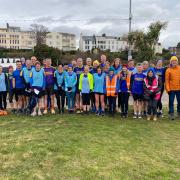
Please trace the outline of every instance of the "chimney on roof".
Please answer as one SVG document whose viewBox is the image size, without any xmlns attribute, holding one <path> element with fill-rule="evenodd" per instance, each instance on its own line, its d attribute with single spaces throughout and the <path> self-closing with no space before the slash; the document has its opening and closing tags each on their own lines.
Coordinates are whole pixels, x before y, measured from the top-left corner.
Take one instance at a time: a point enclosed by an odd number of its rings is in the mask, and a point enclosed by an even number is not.
<svg viewBox="0 0 180 180">
<path fill-rule="evenodd" d="M 106 34 L 104 33 L 103 32 L 102 37 L 106 37 Z"/>
<path fill-rule="evenodd" d="M 9 28 L 9 23 L 6 24 L 7 28 L 8 30 Z"/>
</svg>

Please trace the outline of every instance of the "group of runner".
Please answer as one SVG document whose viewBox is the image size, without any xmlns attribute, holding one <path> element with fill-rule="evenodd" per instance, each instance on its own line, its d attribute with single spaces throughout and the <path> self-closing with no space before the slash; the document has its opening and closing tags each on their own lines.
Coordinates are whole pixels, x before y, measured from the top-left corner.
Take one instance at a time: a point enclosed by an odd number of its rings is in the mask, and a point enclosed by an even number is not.
<svg viewBox="0 0 180 180">
<path fill-rule="evenodd" d="M 73 59 L 69 65 L 60 64 L 57 68 L 52 67 L 52 63 L 50 58 L 45 59 L 41 62 L 34 56 L 26 60 L 22 59 L 16 62 L 16 69 L 9 65 L 8 73 L 3 73 L 3 68 L 0 64 L 0 115 L 7 115 L 7 98 L 9 102 L 11 112 L 17 114 L 25 114 L 33 116 L 39 116 L 46 115 L 49 110 L 51 114 L 57 113 L 55 107 L 57 106 L 58 113 L 63 114 L 67 106 L 68 113 L 81 113 L 87 115 L 91 112 L 97 115 L 103 116 L 106 114 L 113 116 L 117 112 L 121 113 L 122 118 L 127 118 L 128 114 L 129 98 L 132 94 L 133 100 L 133 105 L 134 111 L 133 118 L 140 119 L 144 116 L 146 116 L 148 120 L 152 120 L 156 121 L 158 117 L 162 117 L 163 115 L 162 108 L 163 110 L 162 97 L 165 88 L 169 96 L 169 116 L 171 120 L 175 120 L 174 111 L 174 100 L 176 95 L 177 101 L 177 113 L 180 118 L 180 67 L 178 64 L 178 59 L 176 56 L 172 56 L 169 64 L 167 67 L 163 67 L 163 60 L 158 60 L 155 64 L 151 64 L 147 61 L 135 64 L 134 60 L 129 60 L 127 64 L 122 64 L 121 58 L 116 58 L 112 63 L 108 61 L 106 55 L 102 54 L 100 58 L 100 61 L 89 58 L 88 57 L 84 63 L 83 58 Z"/>
</svg>

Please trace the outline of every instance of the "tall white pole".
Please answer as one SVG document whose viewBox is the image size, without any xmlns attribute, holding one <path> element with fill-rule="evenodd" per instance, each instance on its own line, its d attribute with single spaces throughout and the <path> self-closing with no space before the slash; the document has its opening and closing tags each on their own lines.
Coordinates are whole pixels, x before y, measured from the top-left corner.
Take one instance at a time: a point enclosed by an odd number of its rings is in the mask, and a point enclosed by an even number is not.
<svg viewBox="0 0 180 180">
<path fill-rule="evenodd" d="M 129 3 L 129 32 L 130 34 L 132 30 L 131 30 L 132 16 L 132 0 L 130 0 Z M 128 58 L 128 60 L 132 59 L 131 45 L 129 42 Z"/>
</svg>

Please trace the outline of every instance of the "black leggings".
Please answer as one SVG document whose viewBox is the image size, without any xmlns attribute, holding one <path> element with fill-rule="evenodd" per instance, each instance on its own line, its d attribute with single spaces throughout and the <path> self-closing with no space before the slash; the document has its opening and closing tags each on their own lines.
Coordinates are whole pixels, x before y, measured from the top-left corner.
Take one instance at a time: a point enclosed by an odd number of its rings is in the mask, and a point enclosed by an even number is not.
<svg viewBox="0 0 180 180">
<path fill-rule="evenodd" d="M 5 90 L 4 92 L 0 92 L 0 110 L 6 110 L 7 104 L 6 100 L 7 96 L 7 92 Z"/>
<path fill-rule="evenodd" d="M 153 115 L 151 114 L 156 115 L 157 115 L 157 103 L 158 101 L 151 97 L 150 98 L 148 101 L 148 113 L 147 111 L 148 115 Z"/>
<path fill-rule="evenodd" d="M 90 94 L 88 93 L 82 93 L 82 99 L 83 105 L 90 105 Z"/>
<path fill-rule="evenodd" d="M 109 113 L 115 113 L 116 107 L 116 97 L 112 96 L 110 96 L 106 97 L 108 98 L 109 109 Z"/>
<path fill-rule="evenodd" d="M 65 100 L 65 96 L 66 94 L 64 90 L 55 90 L 55 92 L 54 90 L 57 102 L 58 109 L 64 111 Z"/>
<path fill-rule="evenodd" d="M 119 91 L 118 96 L 118 108 L 120 108 L 122 100 L 121 99 L 121 93 Z"/>
<path fill-rule="evenodd" d="M 128 109 L 129 94 L 128 92 L 121 92 L 117 95 L 119 96 L 120 93 L 120 100 L 121 112 L 126 115 L 127 115 Z"/>
<path fill-rule="evenodd" d="M 157 109 L 161 111 L 162 109 L 162 97 L 164 90 L 164 85 L 161 90 L 161 93 L 160 98 L 157 103 Z"/>
<path fill-rule="evenodd" d="M 93 92 L 91 92 L 90 95 L 91 106 L 92 108 L 95 107 L 95 93 Z"/>
</svg>

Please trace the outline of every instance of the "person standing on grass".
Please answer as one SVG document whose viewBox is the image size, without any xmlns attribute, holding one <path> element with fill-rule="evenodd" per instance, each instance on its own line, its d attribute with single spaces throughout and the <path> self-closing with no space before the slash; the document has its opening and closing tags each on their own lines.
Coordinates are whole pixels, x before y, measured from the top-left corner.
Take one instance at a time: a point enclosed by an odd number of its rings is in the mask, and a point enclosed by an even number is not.
<svg viewBox="0 0 180 180">
<path fill-rule="evenodd" d="M 149 69 L 150 65 L 148 61 L 143 61 L 142 65 L 143 67 L 143 73 L 146 77 L 147 75 L 147 73 Z M 143 103 L 143 107 L 142 105 L 143 109 L 143 115 L 146 116 L 147 116 L 147 109 L 148 103 L 144 98 Z"/>
<path fill-rule="evenodd" d="M 106 95 L 108 100 L 109 110 L 109 114 L 113 116 L 115 115 L 116 107 L 116 101 L 118 90 L 119 85 L 118 76 L 114 74 L 114 68 L 112 67 L 109 68 L 109 73 L 106 77 Z"/>
<path fill-rule="evenodd" d="M 144 78 L 146 77 L 143 73 L 143 68 L 141 63 L 138 63 L 136 67 L 137 69 L 137 73 L 131 75 L 130 86 L 130 90 L 134 100 L 134 114 L 133 118 L 135 119 L 137 118 L 141 119 L 142 117 L 142 113 L 143 97 L 144 91 L 143 86 Z"/>
<path fill-rule="evenodd" d="M 59 115 L 60 114 L 64 113 L 65 97 L 65 73 L 63 69 L 63 66 L 61 65 L 59 65 L 57 70 L 55 72 L 55 79 L 54 90 L 57 102 L 57 106 L 59 111 Z"/>
<path fill-rule="evenodd" d="M 104 68 L 106 64 L 107 58 L 105 54 L 102 54 L 100 60 L 101 58 L 101 62 L 100 66 L 103 68 Z"/>
<path fill-rule="evenodd" d="M 35 64 L 37 60 L 38 59 L 34 56 L 31 57 L 32 69 L 35 69 Z"/>
<path fill-rule="evenodd" d="M 3 73 L 3 68 L 4 67 L 0 66 L 0 114 L 3 115 L 7 115 L 7 110 L 6 112 L 7 105 L 7 103 L 6 98 L 7 98 L 8 82 L 7 77 L 5 73 Z"/>
<path fill-rule="evenodd" d="M 106 60 L 105 65 L 104 67 L 101 66 L 104 73 L 107 75 L 109 74 L 109 69 L 111 66 L 110 67 L 110 63 L 111 62 L 107 61 Z M 106 94 L 104 96 L 105 105 L 105 109 L 107 109 L 108 103 L 108 102 Z M 113 68 L 113 67 L 112 66 L 112 68 Z M 116 97 L 116 99 L 117 99 L 117 98 Z"/>
<path fill-rule="evenodd" d="M 114 69 L 114 72 L 117 76 L 122 69 L 121 60 L 120 58 L 115 58 L 117 59 L 114 59 L 113 65 Z"/>
<path fill-rule="evenodd" d="M 13 66 L 9 66 L 8 69 L 7 77 L 8 81 L 8 93 L 9 101 L 12 114 L 13 113 L 17 112 L 16 111 L 16 107 L 13 101 L 15 93 L 15 91 L 13 87 L 13 70 L 14 72 Z M 18 101 L 16 98 L 16 103 Z"/>
<path fill-rule="evenodd" d="M 144 78 L 144 99 L 147 100 L 148 104 L 147 120 L 151 120 L 151 116 L 153 115 L 153 120 L 156 121 L 157 121 L 157 104 L 161 96 L 161 89 L 162 84 L 161 79 L 160 77 L 156 76 L 153 69 L 149 69 L 147 73 L 147 77 Z"/>
<path fill-rule="evenodd" d="M 93 93 L 93 76 L 90 72 L 89 74 L 89 66 L 85 66 L 84 69 L 84 74 L 83 72 L 80 76 L 79 83 L 79 89 L 82 97 L 83 107 L 83 114 L 89 114 L 90 106 L 90 100 L 91 96 L 90 98 L 92 91 Z"/>
<path fill-rule="evenodd" d="M 148 61 L 143 61 L 142 65 L 143 69 L 143 71 L 142 71 L 144 75 L 148 76 L 147 75 L 147 73 L 149 69 L 149 65 L 150 66 Z"/>
<path fill-rule="evenodd" d="M 72 59 L 71 63 L 73 67 L 73 71 L 74 69 L 77 65 L 77 63 L 76 59 Z"/>
<path fill-rule="evenodd" d="M 22 68 L 25 68 L 26 66 L 26 61 L 24 57 L 23 56 L 20 60 L 22 64 Z"/>
<path fill-rule="evenodd" d="M 163 66 L 163 62 L 162 60 L 158 60 L 156 66 L 153 70 L 154 70 L 156 76 L 158 76 L 161 80 L 161 85 L 162 83 L 161 90 L 161 95 L 159 101 L 158 99 L 157 108 L 158 113 L 157 113 L 159 117 L 163 117 L 162 107 L 163 109 L 162 100 L 162 96 L 164 91 L 165 77 L 165 68 Z"/>
<path fill-rule="evenodd" d="M 92 63 L 92 59 L 88 57 L 86 60 L 86 64 L 89 68 L 89 71 L 92 75 L 91 71 L 92 73 L 93 68 Z"/>
<path fill-rule="evenodd" d="M 175 119 L 174 114 L 174 100 L 176 95 L 177 101 L 177 109 L 178 117 L 180 117 L 180 67 L 178 63 L 178 58 L 176 56 L 172 56 L 170 60 L 170 67 L 166 70 L 165 77 L 165 86 L 166 90 L 169 95 L 169 116 L 171 120 L 173 120 Z"/>
<path fill-rule="evenodd" d="M 91 92 L 90 93 L 90 97 L 91 111 L 94 112 L 95 112 L 95 96 L 93 91 Z M 89 73 L 93 74 L 93 73 L 92 59 L 91 58 L 87 58 L 86 60 L 86 64 L 89 68 Z"/>
<path fill-rule="evenodd" d="M 47 110 L 50 105 L 51 109 L 51 114 L 55 114 L 54 103 L 54 86 L 55 80 L 54 76 L 55 68 L 51 66 L 52 62 L 50 58 L 49 58 L 47 59 L 46 60 L 46 67 L 44 68 L 45 76 L 45 87 L 46 85 L 45 91 L 45 95 L 44 100 L 45 108 L 43 114 L 47 114 L 48 111 Z M 49 101 L 50 104 L 48 104 L 48 99 Z"/>
<path fill-rule="evenodd" d="M 120 95 L 120 103 L 121 111 L 121 115 L 123 118 L 127 118 L 128 112 L 128 108 L 129 94 L 130 80 L 131 74 L 128 70 L 126 65 L 125 64 L 122 68 L 122 70 L 119 75 L 119 81 L 120 81 L 119 85 L 119 89 L 118 96 Z"/>
<path fill-rule="evenodd" d="M 29 101 L 30 95 L 31 95 L 30 86 L 30 75 L 32 71 L 31 62 L 31 60 L 26 60 L 25 64 L 26 66 L 22 69 L 21 74 L 22 78 L 23 76 L 25 87 L 25 92 L 24 103 L 24 107 L 26 107 Z"/>
<path fill-rule="evenodd" d="M 137 71 L 136 66 L 135 68 L 135 63 L 133 59 L 132 59 L 128 61 L 128 70 L 131 74 L 135 74 Z"/>
<path fill-rule="evenodd" d="M 82 107 L 82 97 L 80 96 L 79 87 L 79 80 L 80 76 L 84 71 L 83 60 L 82 58 L 78 58 L 77 61 L 77 67 L 74 68 L 74 72 L 76 73 L 77 77 L 76 92 L 76 105 L 77 113 L 81 113 Z"/>
<path fill-rule="evenodd" d="M 98 68 L 100 64 L 98 60 L 94 60 L 96 61 L 93 61 L 93 67 L 91 71 L 89 72 L 92 74 L 98 73 L 97 72 L 97 68 Z"/>
<path fill-rule="evenodd" d="M 103 72 L 107 75 L 109 74 L 109 69 L 111 66 L 109 61 L 106 61 L 104 66 L 103 67 L 101 66 L 103 68 Z M 113 68 L 113 67 L 112 66 L 112 68 Z"/>
<path fill-rule="evenodd" d="M 113 63 L 114 73 L 119 76 L 120 71 L 122 70 L 121 59 L 119 58 L 115 58 Z M 120 95 L 118 92 L 118 104 L 117 111 L 120 112 L 121 112 L 120 110 L 120 106 L 121 98 L 120 100 Z"/>
<path fill-rule="evenodd" d="M 97 69 L 97 74 L 96 72 L 93 76 L 94 80 L 94 89 L 95 99 L 96 111 L 96 115 L 100 115 L 104 116 L 105 114 L 105 104 L 104 95 L 106 92 L 106 74 L 102 71 L 102 67 L 99 66 Z"/>
<path fill-rule="evenodd" d="M 77 77 L 75 72 L 73 72 L 73 67 L 70 63 L 68 66 L 68 71 L 65 75 L 65 88 L 68 104 L 68 111 L 69 113 L 73 113 L 75 109 L 74 110 L 75 104 L 75 95 L 76 91 Z"/>
<path fill-rule="evenodd" d="M 24 103 L 23 102 L 25 91 L 25 85 L 23 77 L 21 76 L 22 66 L 21 61 L 17 61 L 16 64 L 16 69 L 13 73 L 13 89 L 15 89 L 15 97 L 17 101 L 17 113 L 21 113 L 19 114 L 23 113 L 24 106 L 23 105 Z"/>
<path fill-rule="evenodd" d="M 32 93 L 32 96 L 30 100 L 30 104 L 29 109 L 32 117 L 33 116 L 37 116 L 35 115 L 42 116 L 41 110 L 42 106 L 42 93 L 45 88 L 45 76 L 43 68 L 41 68 L 41 63 L 38 61 L 36 61 L 35 65 L 35 69 L 31 72 L 30 77 L 30 85 Z M 38 114 L 37 111 L 37 107 L 38 109 Z"/>
</svg>

